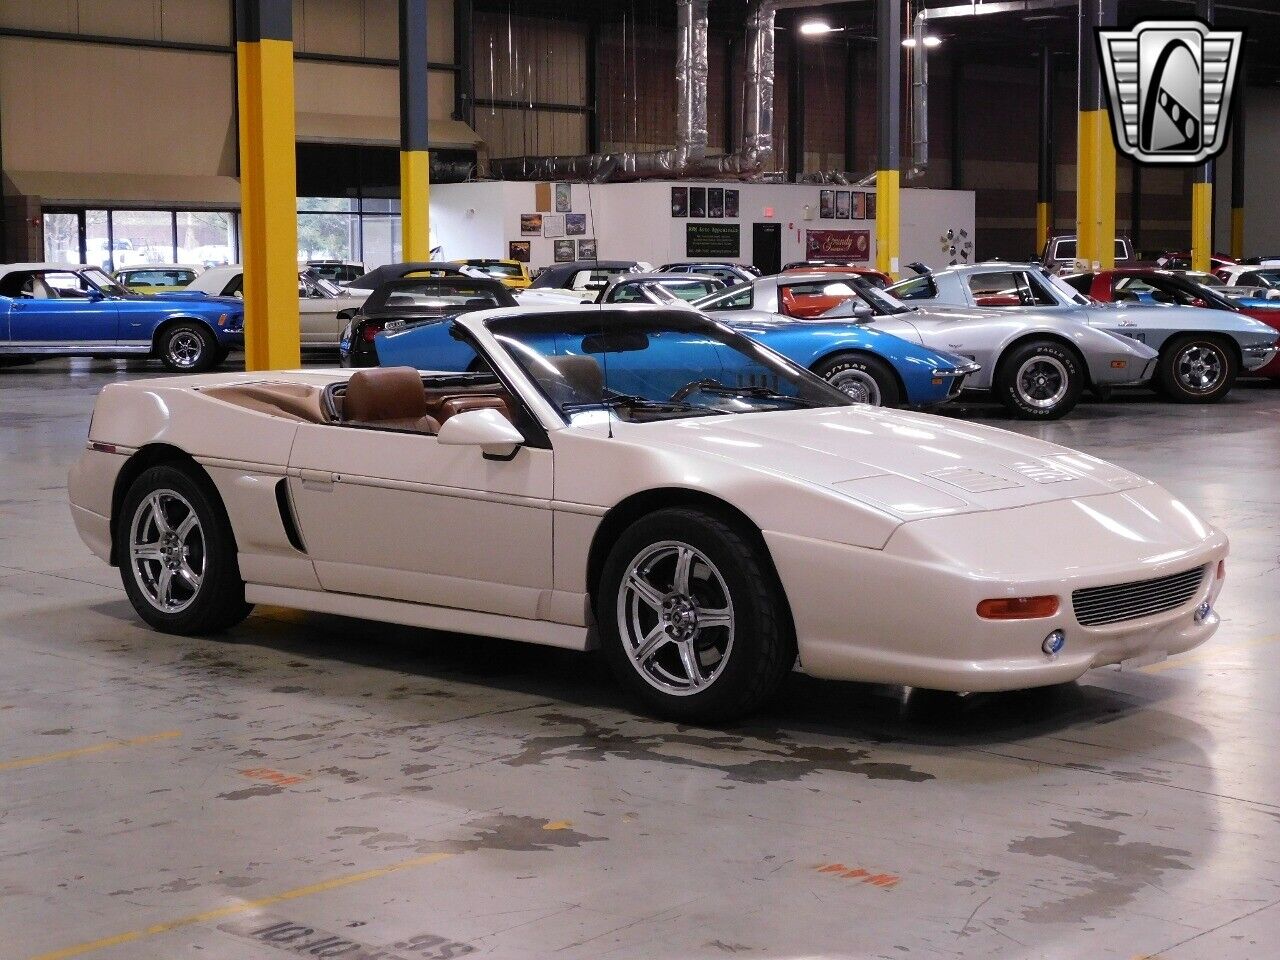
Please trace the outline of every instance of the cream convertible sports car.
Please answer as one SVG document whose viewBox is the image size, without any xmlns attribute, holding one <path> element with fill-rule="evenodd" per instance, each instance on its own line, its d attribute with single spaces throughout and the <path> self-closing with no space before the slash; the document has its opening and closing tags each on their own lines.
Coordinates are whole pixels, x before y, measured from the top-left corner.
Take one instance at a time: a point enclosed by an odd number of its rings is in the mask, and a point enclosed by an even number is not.
<svg viewBox="0 0 1280 960">
<path fill-rule="evenodd" d="M 955 420 L 858 405 L 791 362 L 693 311 L 628 307 L 479 311 L 451 322 L 483 361 L 474 373 L 434 374 L 401 368 L 209 375 L 108 385 L 97 402 L 87 449 L 69 476 L 72 511 L 82 537 L 97 555 L 120 566 L 126 591 L 142 619 L 162 630 L 195 634 L 229 627 L 259 602 L 585 650 L 599 644 L 620 679 L 655 710 L 676 718 L 721 719 L 750 710 L 768 696 L 796 663 L 815 676 L 965 691 L 1023 688 L 1069 681 L 1095 666 L 1185 651 L 1212 635 L 1228 539 L 1164 490 L 1118 467 L 1044 442 Z"/>
</svg>

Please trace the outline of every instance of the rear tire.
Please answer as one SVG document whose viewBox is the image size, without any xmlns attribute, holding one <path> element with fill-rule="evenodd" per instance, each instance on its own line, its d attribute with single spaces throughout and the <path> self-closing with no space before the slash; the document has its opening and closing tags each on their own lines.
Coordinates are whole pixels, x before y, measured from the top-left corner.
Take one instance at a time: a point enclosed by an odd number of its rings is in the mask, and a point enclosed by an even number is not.
<svg viewBox="0 0 1280 960">
<path fill-rule="evenodd" d="M 1156 380 L 1160 393 L 1169 401 L 1181 403 L 1213 403 L 1222 399 L 1232 388 L 1238 374 L 1238 363 L 1233 350 L 1217 338 L 1194 335 L 1176 337 L 1162 349 L 1158 363 Z"/>
<path fill-rule="evenodd" d="M 644 516 L 623 532 L 606 561 L 596 595 L 597 617 L 605 657 L 619 682 L 641 700 L 651 712 L 678 721 L 725 722 L 755 710 L 775 693 L 795 661 L 795 643 L 784 596 L 759 543 L 726 520 L 696 508 L 669 508 Z"/>
<path fill-rule="evenodd" d="M 218 363 L 218 345 L 212 333 L 203 324 L 193 321 L 181 321 L 165 329 L 158 338 L 157 351 L 166 368 L 174 372 L 202 372 L 210 369 Z"/>
<path fill-rule="evenodd" d="M 220 632 L 242 621 L 253 608 L 245 601 L 244 583 L 240 576 L 234 537 L 226 513 L 210 482 L 179 466 L 167 464 L 146 469 L 129 487 L 116 520 L 115 542 L 123 586 L 138 616 L 158 631 L 183 635 L 199 635 Z"/>
<path fill-rule="evenodd" d="M 868 355 L 847 353 L 833 356 L 823 360 L 813 366 L 813 372 L 856 402 L 877 406 L 898 406 L 902 399 L 896 376 L 891 366 L 880 358 Z"/>
<path fill-rule="evenodd" d="M 1035 340 L 1015 346 L 1000 359 L 992 392 L 1014 418 L 1030 420 L 1056 420 L 1070 412 L 1078 403 L 1084 388 L 1085 374 L 1079 359 L 1071 349 L 1053 340 Z"/>
</svg>

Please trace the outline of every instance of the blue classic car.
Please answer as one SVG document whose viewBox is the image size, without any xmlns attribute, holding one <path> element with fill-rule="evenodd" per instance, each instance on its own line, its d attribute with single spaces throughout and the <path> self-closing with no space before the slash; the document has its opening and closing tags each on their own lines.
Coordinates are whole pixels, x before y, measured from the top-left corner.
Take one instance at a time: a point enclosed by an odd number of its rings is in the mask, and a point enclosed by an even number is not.
<svg viewBox="0 0 1280 960">
<path fill-rule="evenodd" d="M 957 394 L 965 377 L 978 369 L 978 364 L 959 357 L 933 351 L 852 320 L 798 322 L 757 318 L 742 319 L 711 312 L 713 318 L 746 335 L 821 376 L 855 400 L 872 404 L 925 406 L 940 403 Z M 476 355 L 469 345 L 453 336 L 451 317 L 426 319 L 396 331 L 377 334 L 372 341 L 379 365 L 412 367 L 440 371 L 466 371 L 476 369 Z M 628 369 L 624 372 L 653 381 L 658 372 Z M 615 367 L 628 365 L 627 352 L 610 361 Z M 682 349 L 677 337 L 672 338 L 671 349 Z M 563 345 L 551 344 L 544 348 L 556 353 Z M 601 317 L 618 315 L 604 310 Z M 596 307 L 582 306 L 582 310 L 600 310 Z"/>
<path fill-rule="evenodd" d="M 223 362 L 230 350 L 243 345 L 243 305 L 238 299 L 152 296 L 133 294 L 96 266 L 31 263 L 0 266 L 0 365 L 19 359 L 56 356 L 149 356 L 159 358 L 169 370 L 184 372 L 206 371 Z"/>
</svg>

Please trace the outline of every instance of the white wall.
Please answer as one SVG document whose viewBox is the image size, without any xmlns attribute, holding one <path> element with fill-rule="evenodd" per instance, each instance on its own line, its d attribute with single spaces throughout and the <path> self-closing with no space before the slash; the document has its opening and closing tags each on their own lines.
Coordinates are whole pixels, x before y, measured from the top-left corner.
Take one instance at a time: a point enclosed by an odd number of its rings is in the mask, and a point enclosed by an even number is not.
<svg viewBox="0 0 1280 960">
<path fill-rule="evenodd" d="M 870 265 L 876 257 L 874 220 L 818 219 L 820 186 L 682 181 L 679 186 L 727 187 L 740 190 L 740 217 L 715 219 L 678 218 L 670 216 L 671 181 L 609 184 L 571 184 L 573 211 L 587 214 L 587 238 L 596 238 L 598 258 L 646 260 L 656 265 L 686 259 L 686 225 L 690 223 L 738 223 L 741 227 L 740 262 L 752 262 L 752 225 L 761 221 L 781 224 L 783 262 L 804 259 L 806 229 L 867 230 L 871 232 Z M 531 240 L 531 267 L 538 268 L 554 262 L 553 238 L 520 236 L 520 214 L 535 212 L 535 183 L 489 182 L 439 185 L 431 188 L 432 242 L 444 245 L 447 258 L 508 256 L 508 240 Z M 921 261 L 938 268 L 948 264 L 940 238 L 949 229 L 974 235 L 974 192 L 909 189 L 902 191 L 901 263 Z"/>
<path fill-rule="evenodd" d="M 1273 87 L 1250 87 L 1246 89 L 1245 184 L 1245 222 L 1244 245 L 1245 255 L 1272 255 L 1280 251 L 1280 195 L 1275 186 L 1275 177 L 1280 168 L 1280 89 Z M 1229 252 L 1230 246 L 1231 163 L 1235 142 L 1229 142 L 1228 148 L 1217 158 L 1215 192 L 1215 250 Z"/>
</svg>

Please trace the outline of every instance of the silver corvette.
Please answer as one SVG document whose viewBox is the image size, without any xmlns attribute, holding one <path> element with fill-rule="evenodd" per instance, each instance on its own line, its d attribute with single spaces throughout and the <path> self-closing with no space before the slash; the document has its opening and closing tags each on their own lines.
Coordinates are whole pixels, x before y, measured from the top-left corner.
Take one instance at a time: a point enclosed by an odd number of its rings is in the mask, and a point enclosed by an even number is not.
<svg viewBox="0 0 1280 960">
<path fill-rule="evenodd" d="M 1098 303 L 1037 265 L 990 262 L 952 268 L 903 281 L 889 289 L 902 301 L 932 310 L 946 306 L 968 309 L 982 308 L 1011 317 L 1049 317 L 1112 333 L 1153 348 L 1159 357 L 1153 373 L 1156 385 L 1168 399 L 1181 402 L 1207 403 L 1219 400 L 1231 389 L 1238 372 L 1258 370 L 1274 358 L 1277 344 L 1276 329 L 1238 313 L 1187 306 Z"/>
<path fill-rule="evenodd" d="M 826 322 L 851 317 L 879 330 L 939 352 L 959 355 L 981 366 L 963 381 L 964 390 L 991 390 L 1013 416 L 1025 419 L 1056 419 L 1070 412 L 1087 386 L 1099 393 L 1113 386 L 1142 383 L 1154 374 L 1157 352 L 1132 340 L 1116 336 L 1072 319 L 1045 313 L 903 303 L 891 293 L 849 274 L 826 274 L 821 276 L 829 285 L 831 308 L 809 320 L 790 317 L 793 323 Z M 755 281 L 755 301 L 738 316 L 769 318 L 788 317 L 778 287 L 795 278 L 771 277 Z M 700 308 L 710 309 L 709 301 L 701 301 Z"/>
</svg>

